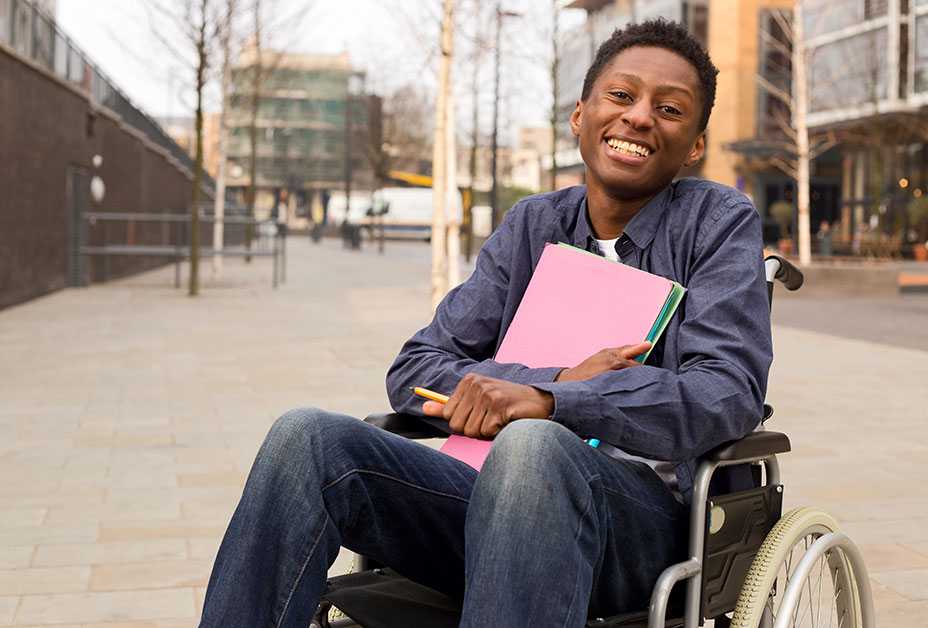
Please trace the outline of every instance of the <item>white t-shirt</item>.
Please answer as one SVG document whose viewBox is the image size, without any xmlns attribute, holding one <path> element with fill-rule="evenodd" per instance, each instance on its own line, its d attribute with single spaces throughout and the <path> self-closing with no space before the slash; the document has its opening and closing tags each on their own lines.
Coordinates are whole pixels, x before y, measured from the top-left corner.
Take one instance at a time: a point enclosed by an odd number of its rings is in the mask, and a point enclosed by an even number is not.
<svg viewBox="0 0 928 628">
<path fill-rule="evenodd" d="M 616 250 L 615 246 L 619 238 L 608 239 L 610 240 L 604 240 L 596 239 L 597 242 L 604 256 L 608 259 L 615 262 L 622 262 Z"/>
<path fill-rule="evenodd" d="M 675 464 L 671 462 L 659 461 L 630 454 L 619 449 L 623 457 L 635 461 L 643 462 L 653 468 L 665 483 L 678 498 L 682 500 L 678 491 L 678 483 L 675 472 Z M 616 262 L 621 262 L 615 246 L 619 238 L 605 240 L 595 239 L 599 247 L 605 257 L 610 260 Z"/>
</svg>

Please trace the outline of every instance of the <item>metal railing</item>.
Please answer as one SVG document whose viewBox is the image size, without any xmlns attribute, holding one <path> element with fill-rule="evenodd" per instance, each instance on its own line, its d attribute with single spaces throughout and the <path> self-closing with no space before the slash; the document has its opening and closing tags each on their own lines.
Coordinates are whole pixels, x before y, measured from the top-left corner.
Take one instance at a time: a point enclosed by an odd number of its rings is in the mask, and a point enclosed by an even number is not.
<svg viewBox="0 0 928 628">
<path fill-rule="evenodd" d="M 190 258 L 192 251 L 190 240 L 191 215 L 185 213 L 87 212 L 82 215 L 84 225 L 80 233 L 79 253 L 83 258 L 98 256 L 103 258 L 102 277 L 105 282 L 109 277 L 109 258 L 117 256 L 139 256 L 172 258 L 175 266 L 174 281 L 175 289 L 181 286 L 181 263 Z M 197 248 L 200 259 L 221 255 L 227 257 L 271 257 L 273 261 L 272 274 L 272 287 L 276 289 L 281 282 L 286 282 L 286 229 L 280 229 L 274 221 L 263 221 L 241 216 L 226 216 L 219 220 L 225 225 L 244 227 L 249 233 L 243 245 L 225 246 L 220 249 L 202 246 Z M 110 243 L 107 224 L 113 222 L 136 223 L 160 223 L 162 227 L 162 242 L 157 244 Z M 215 216 L 200 213 L 199 222 L 203 225 L 212 224 L 218 221 Z M 251 241 L 252 233 L 258 236 Z M 91 241 L 97 244 L 86 244 Z"/>
<path fill-rule="evenodd" d="M 151 118 L 134 105 L 129 99 L 56 24 L 54 20 L 27 0 L 0 0 L 0 41 L 21 56 L 32 61 L 87 94 L 95 104 L 108 108 L 120 116 L 125 123 L 140 131 L 150 140 L 167 151 L 184 166 L 192 171 L 195 167 L 192 158 Z"/>
</svg>

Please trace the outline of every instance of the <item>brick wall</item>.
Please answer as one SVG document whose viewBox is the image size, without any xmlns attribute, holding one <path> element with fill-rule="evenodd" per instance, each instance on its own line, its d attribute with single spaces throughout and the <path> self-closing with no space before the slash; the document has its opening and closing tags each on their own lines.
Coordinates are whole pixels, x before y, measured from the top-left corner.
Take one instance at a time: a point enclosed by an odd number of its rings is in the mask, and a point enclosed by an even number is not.
<svg viewBox="0 0 928 628">
<path fill-rule="evenodd" d="M 184 172 L 105 111 L 95 111 L 86 98 L 54 78 L 24 62 L 0 46 L 0 309 L 68 286 L 71 208 L 69 204 L 68 177 L 71 169 L 80 168 L 105 180 L 106 196 L 100 207 L 89 207 L 96 211 L 145 212 L 185 212 L 191 195 L 191 182 Z M 135 224 L 111 223 L 106 226 L 109 243 L 159 244 L 172 237 L 160 224 L 142 223 Z M 110 278 L 131 274 L 165 263 L 164 259 L 143 257 L 112 258 L 107 269 Z M 95 258 L 86 268 L 85 279 L 100 280 L 103 274 L 103 261 Z M 99 222 L 89 232 L 89 243 L 101 243 L 104 233 Z M 103 156 L 103 166 L 95 170 L 90 162 L 95 153 Z M 203 243 L 210 243 L 208 229 L 204 229 Z"/>
</svg>

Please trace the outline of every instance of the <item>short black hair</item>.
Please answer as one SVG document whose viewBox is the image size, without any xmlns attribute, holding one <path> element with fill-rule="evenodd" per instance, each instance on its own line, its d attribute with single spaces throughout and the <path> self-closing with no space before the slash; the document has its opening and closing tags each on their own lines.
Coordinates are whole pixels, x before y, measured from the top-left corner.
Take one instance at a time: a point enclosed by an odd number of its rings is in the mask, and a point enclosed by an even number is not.
<svg viewBox="0 0 928 628">
<path fill-rule="evenodd" d="M 586 100 L 590 95 L 593 85 L 604 69 L 619 53 L 629 48 L 637 46 L 659 47 L 675 53 L 687 60 L 696 70 L 702 88 L 703 108 L 700 123 L 700 131 L 705 130 L 715 101 L 717 69 L 704 48 L 685 28 L 677 23 L 660 18 L 628 25 L 621 29 L 616 29 L 608 40 L 600 46 L 593 61 L 586 74 L 583 86 L 581 99 Z"/>
</svg>

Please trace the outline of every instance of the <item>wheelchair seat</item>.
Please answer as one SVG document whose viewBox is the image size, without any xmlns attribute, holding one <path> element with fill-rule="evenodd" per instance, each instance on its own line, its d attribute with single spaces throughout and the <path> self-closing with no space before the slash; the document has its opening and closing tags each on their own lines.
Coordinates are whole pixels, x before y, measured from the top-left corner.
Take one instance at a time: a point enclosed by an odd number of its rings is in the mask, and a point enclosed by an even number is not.
<svg viewBox="0 0 928 628">
<path fill-rule="evenodd" d="M 324 600 L 350 616 L 350 625 L 359 625 L 365 628 L 394 628 L 398 626 L 424 626 L 430 628 L 458 628 L 461 618 L 461 603 L 448 596 L 413 582 L 388 569 L 374 569 L 364 572 L 340 576 L 329 581 Z M 647 628 L 648 612 L 643 611 L 607 618 L 596 618 L 587 622 L 587 628 Z M 683 625 L 683 618 L 670 620 L 665 623 L 665 628 L 676 628 Z M 320 620 L 319 626 L 326 626 Z"/>
</svg>

